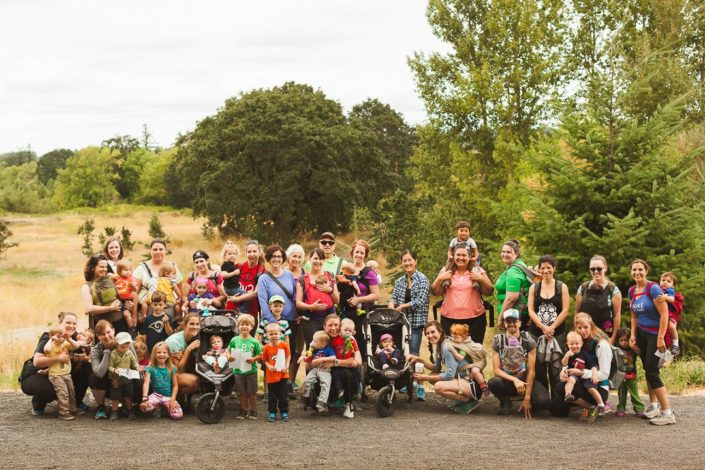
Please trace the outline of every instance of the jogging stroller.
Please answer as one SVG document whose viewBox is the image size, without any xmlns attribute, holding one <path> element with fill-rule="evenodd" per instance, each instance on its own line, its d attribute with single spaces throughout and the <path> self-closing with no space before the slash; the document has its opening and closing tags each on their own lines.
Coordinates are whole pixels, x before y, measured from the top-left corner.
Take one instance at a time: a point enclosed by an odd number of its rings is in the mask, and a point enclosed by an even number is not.
<svg viewBox="0 0 705 470">
<path fill-rule="evenodd" d="M 196 401 L 195 412 L 198 418 L 205 424 L 214 424 L 220 421 L 225 415 L 225 401 L 221 395 L 230 395 L 234 382 L 233 372 L 228 364 L 218 373 L 202 358 L 210 350 L 210 338 L 215 335 L 222 336 L 225 348 L 237 333 L 236 311 L 224 310 L 215 310 L 208 316 L 201 317 L 200 347 L 197 353 L 195 371 L 201 378 L 201 388 L 205 393 Z M 227 312 L 235 316 L 226 316 Z"/>
<path fill-rule="evenodd" d="M 393 405 L 396 389 L 406 388 L 409 403 L 413 401 L 414 387 L 412 370 L 405 357 L 409 354 L 410 324 L 404 314 L 396 310 L 384 307 L 375 309 L 367 314 L 364 324 L 364 339 L 366 344 L 368 368 L 364 383 L 377 391 L 375 402 L 375 408 L 379 416 L 384 417 L 392 416 L 393 411 Z M 397 348 L 401 350 L 403 359 L 399 364 L 384 370 L 375 351 L 383 334 L 390 334 Z"/>
</svg>

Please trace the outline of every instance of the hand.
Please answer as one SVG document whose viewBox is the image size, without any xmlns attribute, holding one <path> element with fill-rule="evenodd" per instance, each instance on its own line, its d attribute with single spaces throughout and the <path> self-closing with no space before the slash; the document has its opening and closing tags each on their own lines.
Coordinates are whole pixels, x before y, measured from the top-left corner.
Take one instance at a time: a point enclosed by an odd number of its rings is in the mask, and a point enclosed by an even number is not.
<svg viewBox="0 0 705 470">
<path fill-rule="evenodd" d="M 176 406 L 177 405 L 177 401 L 173 398 L 169 401 L 168 405 L 168 409 L 169 411 L 173 411 L 173 410 Z"/>
<path fill-rule="evenodd" d="M 352 363 L 351 366 L 352 368 L 356 368 L 361 366 L 362 364 L 362 360 L 360 359 L 355 358 Z"/>
<path fill-rule="evenodd" d="M 560 372 L 559 377 L 560 381 L 563 382 L 567 382 L 568 376 L 568 374 L 566 369 L 562 369 Z"/>
<path fill-rule="evenodd" d="M 200 340 L 195 340 L 187 346 L 187 351 L 192 351 L 192 350 L 200 348 Z"/>
<path fill-rule="evenodd" d="M 599 383 L 600 380 L 596 374 L 593 374 L 592 378 L 591 379 L 592 383 L 595 384 Z"/>
<path fill-rule="evenodd" d="M 637 345 L 636 341 L 636 337 L 632 335 L 629 339 L 629 346 L 636 351 Z"/>
<path fill-rule="evenodd" d="M 530 396 L 525 396 L 524 401 L 523 399 L 522 403 L 519 408 L 519 411 L 524 411 L 524 416 L 528 419 L 532 419 L 532 413 L 531 415 L 532 405 Z"/>
<path fill-rule="evenodd" d="M 552 339 L 555 334 L 555 329 L 551 326 L 542 325 L 542 330 L 544 335 L 548 340 Z"/>
<path fill-rule="evenodd" d="M 526 390 L 526 383 L 517 378 L 514 378 L 514 384 L 518 394 L 523 396 Z"/>
<path fill-rule="evenodd" d="M 168 315 L 164 314 L 161 319 L 165 323 L 169 323 L 169 319 Z"/>
<path fill-rule="evenodd" d="M 657 348 L 661 353 L 665 352 L 666 348 L 666 346 L 664 338 L 660 336 L 658 336 L 657 339 Z"/>
<path fill-rule="evenodd" d="M 146 400 L 145 402 L 141 402 L 139 406 L 141 411 L 146 412 L 148 411 L 148 403 Z"/>
<path fill-rule="evenodd" d="M 275 366 L 267 363 L 266 365 L 267 369 L 273 372 L 276 371 L 276 370 Z"/>
<path fill-rule="evenodd" d="M 573 375 L 577 377 L 579 377 L 583 375 L 583 370 L 576 368 L 570 368 L 572 369 L 568 369 L 567 371 L 569 375 Z"/>
<path fill-rule="evenodd" d="M 322 303 L 318 300 L 317 300 L 312 304 L 311 305 L 311 310 L 314 311 L 322 311 L 327 309 L 326 305 Z"/>
<path fill-rule="evenodd" d="M 437 277 L 438 280 L 443 281 L 450 280 L 452 277 L 452 273 L 450 270 L 446 271 L 445 270 L 440 273 L 439 274 Z"/>
<path fill-rule="evenodd" d="M 117 379 L 113 379 L 115 378 L 111 379 L 111 384 L 113 388 L 117 388 L 118 387 L 118 383 Z"/>
<path fill-rule="evenodd" d="M 125 302 L 125 305 L 126 309 L 132 311 L 134 304 L 131 300 L 129 300 Z"/>
<path fill-rule="evenodd" d="M 348 304 L 351 306 L 355 306 L 359 303 L 360 303 L 357 296 L 353 296 L 349 299 L 348 300 Z"/>
<path fill-rule="evenodd" d="M 183 351 L 176 351 L 171 354 L 173 358 L 174 358 L 178 361 L 180 361 L 182 359 L 183 355 Z"/>
</svg>

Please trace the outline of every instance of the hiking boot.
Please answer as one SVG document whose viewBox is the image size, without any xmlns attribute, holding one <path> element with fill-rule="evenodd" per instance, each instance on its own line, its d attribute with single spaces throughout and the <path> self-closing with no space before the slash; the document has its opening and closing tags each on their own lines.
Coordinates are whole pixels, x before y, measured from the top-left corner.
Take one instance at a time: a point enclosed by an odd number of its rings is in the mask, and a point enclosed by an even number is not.
<svg viewBox="0 0 705 470">
<path fill-rule="evenodd" d="M 480 404 L 478 400 L 471 399 L 462 403 L 455 407 L 454 411 L 461 414 L 469 414 L 476 409 L 477 409 Z"/>
<path fill-rule="evenodd" d="M 342 416 L 346 418 L 354 418 L 354 412 L 351 404 L 345 404 L 345 407 Z"/>
<path fill-rule="evenodd" d="M 504 399 L 500 401 L 500 407 L 497 413 L 499 415 L 507 415 L 511 414 L 512 410 L 512 406 L 511 401 L 507 399 Z"/>
<path fill-rule="evenodd" d="M 674 357 L 678 356 L 680 353 L 680 349 L 679 345 L 677 345 L 673 344 L 671 348 L 671 352 Z M 671 424 L 673 423 L 668 423 Z"/>
<path fill-rule="evenodd" d="M 247 411 L 243 409 L 240 409 L 239 414 L 235 419 L 242 420 L 247 418 Z"/>
<path fill-rule="evenodd" d="M 119 415 L 117 411 L 111 411 L 109 420 L 111 421 L 115 421 L 119 419 Z"/>
<path fill-rule="evenodd" d="M 676 420 L 675 416 L 672 412 L 671 414 L 667 415 L 662 414 L 659 416 L 650 420 L 650 424 L 660 426 L 676 424 Z"/>
<path fill-rule="evenodd" d="M 256 420 L 257 418 L 257 411 L 255 410 L 250 410 L 247 416 L 247 419 L 252 420 Z"/>
<path fill-rule="evenodd" d="M 270 412 L 267 419 L 268 422 L 275 422 L 276 420 L 276 413 L 272 413 Z"/>
<path fill-rule="evenodd" d="M 108 417 L 104 407 L 103 406 L 99 406 L 96 411 L 95 415 L 95 419 L 107 419 L 107 417 Z"/>
<path fill-rule="evenodd" d="M 653 419 L 660 416 L 661 412 L 660 407 L 651 405 L 649 405 L 649 406 L 643 414 L 642 417 L 646 419 Z"/>
<path fill-rule="evenodd" d="M 580 418 L 580 421 L 588 423 L 592 423 L 596 420 L 598 413 L 598 406 L 594 406 L 588 409 L 584 409 Z"/>
</svg>

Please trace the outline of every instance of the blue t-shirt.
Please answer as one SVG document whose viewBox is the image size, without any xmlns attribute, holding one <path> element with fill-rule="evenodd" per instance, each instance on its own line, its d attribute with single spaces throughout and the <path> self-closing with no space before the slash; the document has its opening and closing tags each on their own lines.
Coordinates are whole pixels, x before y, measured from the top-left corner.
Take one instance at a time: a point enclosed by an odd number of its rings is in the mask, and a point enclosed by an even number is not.
<svg viewBox="0 0 705 470">
<path fill-rule="evenodd" d="M 314 359 L 326 357 L 333 357 L 335 356 L 335 352 L 331 346 L 327 345 L 325 348 L 321 349 L 317 349 L 313 348 L 312 350 L 312 354 L 311 358 Z"/>
<path fill-rule="evenodd" d="M 276 283 L 268 273 L 261 275 L 258 280 L 257 285 L 257 292 L 261 313 L 261 318 L 270 321 L 275 321 L 271 313 L 268 304 L 270 298 L 275 295 L 281 295 L 285 300 L 284 310 L 281 315 L 282 319 L 292 322 L 295 318 L 296 310 L 295 300 L 296 296 L 297 283 L 293 275 L 290 271 L 284 271 L 281 275 L 275 278 L 286 288 L 286 292 Z"/>
<path fill-rule="evenodd" d="M 659 327 L 660 315 L 653 301 L 664 293 L 661 288 L 655 281 L 651 285 L 648 296 L 645 291 L 636 295 L 636 287 L 630 289 L 629 294 L 631 302 L 630 306 L 631 310 L 637 317 L 637 324 L 638 328 L 652 333 L 657 332 Z"/>
<path fill-rule="evenodd" d="M 173 368 L 163 368 L 150 365 L 146 367 L 146 372 L 150 373 L 150 385 L 153 391 L 167 397 L 170 397 L 172 393 L 172 382 Z"/>
</svg>

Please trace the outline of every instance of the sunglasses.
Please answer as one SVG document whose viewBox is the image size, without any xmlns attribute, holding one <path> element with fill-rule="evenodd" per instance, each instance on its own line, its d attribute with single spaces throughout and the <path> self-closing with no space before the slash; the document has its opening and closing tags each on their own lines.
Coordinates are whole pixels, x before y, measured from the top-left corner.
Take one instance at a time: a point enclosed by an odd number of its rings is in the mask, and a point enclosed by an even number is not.
<svg viewBox="0 0 705 470">
<path fill-rule="evenodd" d="M 595 272 L 599 273 L 603 271 L 603 267 L 593 267 L 589 268 L 589 271 L 595 273 Z"/>
<path fill-rule="evenodd" d="M 319 240 L 320 245 L 331 246 L 335 244 L 335 241 L 333 240 L 329 240 L 325 239 L 327 240 Z"/>
</svg>

